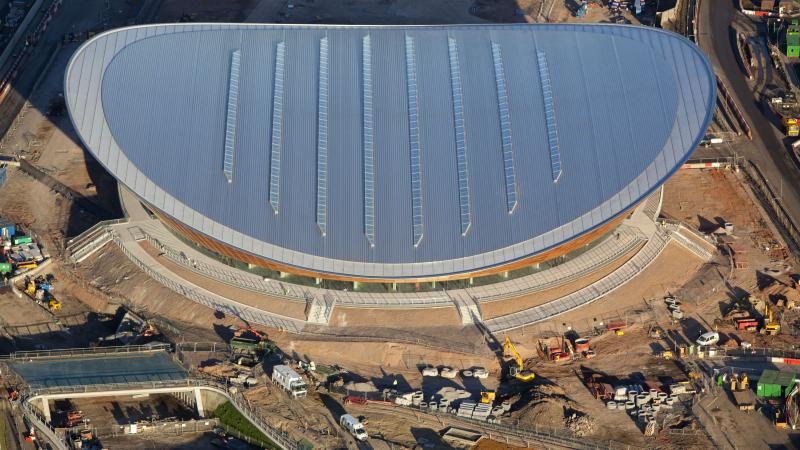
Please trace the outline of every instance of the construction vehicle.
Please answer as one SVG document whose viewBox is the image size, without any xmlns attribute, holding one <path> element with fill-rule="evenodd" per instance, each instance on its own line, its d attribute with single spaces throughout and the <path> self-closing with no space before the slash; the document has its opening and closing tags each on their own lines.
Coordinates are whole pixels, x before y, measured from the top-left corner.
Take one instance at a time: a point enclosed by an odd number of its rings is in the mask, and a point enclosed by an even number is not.
<svg viewBox="0 0 800 450">
<path fill-rule="evenodd" d="M 575 353 L 572 343 L 569 339 L 562 337 L 551 337 L 553 338 L 539 339 L 537 345 L 537 353 L 540 358 L 559 363 L 564 363 L 570 361 L 574 357 Z"/>
<path fill-rule="evenodd" d="M 79 425 L 84 419 L 84 415 L 82 411 L 75 410 L 67 412 L 67 416 L 65 424 L 66 427 L 71 428 Z"/>
<path fill-rule="evenodd" d="M 299 374 L 286 365 L 277 365 L 273 367 L 272 381 L 290 394 L 293 398 L 304 397 L 306 396 L 307 392 L 305 383 Z"/>
<path fill-rule="evenodd" d="M 34 279 L 26 276 L 25 283 L 25 287 L 24 292 L 39 305 L 44 307 L 53 312 L 60 310 L 62 306 L 62 303 L 54 297 L 51 291 L 52 287 L 53 278 L 49 276 L 47 277 L 39 276 Z"/>
<path fill-rule="evenodd" d="M 772 110 L 779 118 L 784 128 L 784 132 L 786 136 L 800 136 L 800 106 L 794 93 L 786 93 L 782 95 L 779 94 L 773 97 L 769 98 L 769 105 Z"/>
<path fill-rule="evenodd" d="M 518 380 L 525 382 L 531 382 L 535 377 L 534 372 L 524 369 L 524 362 L 522 358 L 508 336 L 506 338 L 503 345 L 503 350 L 504 354 L 509 353 L 513 359 L 514 363 L 509 367 L 509 374 Z"/>
<path fill-rule="evenodd" d="M 496 392 L 494 391 L 483 391 L 480 393 L 481 399 L 480 397 L 480 402 L 486 404 L 493 404 L 495 400 L 496 396 Z"/>
<path fill-rule="evenodd" d="M 605 401 L 606 400 L 611 400 L 614 398 L 615 390 L 611 384 L 607 382 L 603 374 L 588 372 L 584 374 L 584 382 L 591 393 L 596 399 Z"/>
<path fill-rule="evenodd" d="M 357 440 L 362 442 L 368 440 L 369 437 L 365 429 L 363 424 L 357 419 L 351 415 L 345 414 L 340 417 L 340 425 L 348 431 Z"/>
<path fill-rule="evenodd" d="M 236 330 L 233 337 L 229 343 L 231 347 L 231 356 L 230 361 L 235 364 L 241 365 L 247 367 L 253 367 L 262 361 L 268 355 L 274 351 L 274 344 L 268 340 L 268 335 L 250 327 L 244 327 Z"/>
<path fill-rule="evenodd" d="M 779 333 L 781 329 L 781 325 L 773 320 L 773 313 L 772 308 L 770 308 L 769 302 L 765 300 L 764 326 L 761 330 L 762 334 L 775 335 Z"/>
</svg>

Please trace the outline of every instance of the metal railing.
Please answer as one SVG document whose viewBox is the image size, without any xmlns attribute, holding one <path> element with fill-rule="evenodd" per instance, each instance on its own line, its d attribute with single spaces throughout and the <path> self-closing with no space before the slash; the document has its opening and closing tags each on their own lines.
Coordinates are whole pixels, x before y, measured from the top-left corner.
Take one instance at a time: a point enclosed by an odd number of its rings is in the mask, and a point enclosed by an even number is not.
<svg viewBox="0 0 800 450">
<path fill-rule="evenodd" d="M 96 223 L 86 230 L 80 234 L 66 241 L 66 246 L 69 250 L 69 246 L 82 240 L 87 238 L 90 235 L 96 231 L 102 228 L 108 228 L 109 226 L 128 222 L 128 218 L 124 218 L 120 219 L 113 219 L 100 221 Z"/>
<path fill-rule="evenodd" d="M 27 401 L 23 400 L 21 403 L 24 415 L 30 423 L 34 425 L 35 429 L 45 436 L 47 441 L 51 444 L 53 449 L 60 450 L 69 450 L 70 446 L 69 446 L 65 435 L 56 430 L 46 419 L 42 414 Z"/>
<path fill-rule="evenodd" d="M 236 269 L 226 269 L 216 265 L 211 265 L 188 257 L 185 253 L 172 248 L 142 229 L 142 234 L 149 243 L 161 252 L 164 257 L 185 268 L 203 275 L 220 282 L 239 288 L 290 300 L 306 302 L 309 293 L 305 292 L 299 295 L 290 293 L 279 285 L 275 287 L 275 282 L 259 280 L 254 277 L 241 276 L 236 273 Z"/>
<path fill-rule="evenodd" d="M 547 303 L 520 311 L 485 321 L 486 327 L 494 333 L 508 331 L 546 320 L 557 315 L 570 311 L 590 303 L 610 293 L 630 280 L 652 263 L 665 247 L 669 241 L 669 236 L 665 234 L 663 230 L 658 230 L 641 250 L 618 269 L 609 275 L 569 295 Z"/>
<path fill-rule="evenodd" d="M 113 240 L 123 252 L 131 261 L 151 278 L 173 291 L 195 302 L 252 323 L 262 324 L 272 328 L 298 333 L 302 330 L 302 321 L 283 318 L 259 309 L 238 303 L 231 300 L 221 298 L 217 299 L 200 292 L 196 289 L 177 282 L 154 270 L 142 261 L 127 248 L 116 233 L 113 233 Z"/>
<path fill-rule="evenodd" d="M 22 405 L 40 420 L 42 427 L 56 431 L 30 405 L 30 401 L 35 400 L 38 396 L 60 394 L 68 394 L 98 392 L 109 392 L 134 389 L 191 388 L 202 388 L 211 389 L 223 394 L 247 420 L 252 423 L 271 440 L 283 450 L 299 450 L 299 444 L 287 433 L 271 426 L 265 416 L 258 411 L 248 402 L 241 391 L 229 389 L 229 386 L 207 379 L 187 379 L 186 380 L 158 381 L 135 383 L 89 385 L 79 386 L 65 386 L 54 388 L 25 389 L 22 393 Z"/>
<path fill-rule="evenodd" d="M 12 353 L 8 355 L 0 355 L 0 360 L 25 360 L 43 358 L 97 356 L 148 352 L 171 351 L 171 344 L 154 344 L 152 345 L 143 345 L 121 346 L 81 348 L 31 351 L 21 351 Z"/>
<path fill-rule="evenodd" d="M 800 255 L 800 230 L 784 206 L 780 193 L 776 192 L 756 164 L 751 161 L 742 161 L 741 167 L 746 179 L 750 185 L 753 192 L 763 206 L 783 237 L 792 252 L 796 255 Z"/>
</svg>

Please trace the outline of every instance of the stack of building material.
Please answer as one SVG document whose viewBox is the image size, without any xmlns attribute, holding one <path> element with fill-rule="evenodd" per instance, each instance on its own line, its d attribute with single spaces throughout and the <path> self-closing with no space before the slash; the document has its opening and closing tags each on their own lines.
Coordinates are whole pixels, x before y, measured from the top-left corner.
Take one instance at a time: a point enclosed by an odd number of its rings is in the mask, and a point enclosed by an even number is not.
<svg viewBox="0 0 800 450">
<path fill-rule="evenodd" d="M 479 420 L 483 420 L 483 421 L 487 420 L 491 412 L 491 404 L 481 403 L 475 406 L 472 416 L 472 418 Z"/>
<path fill-rule="evenodd" d="M 31 261 L 40 262 L 44 259 L 41 251 L 36 243 L 32 242 L 11 247 L 11 251 L 9 258 L 16 263 L 21 263 Z"/>
<path fill-rule="evenodd" d="M 471 418 L 476 407 L 476 402 L 471 400 L 465 400 L 460 403 L 458 411 L 456 416 Z"/>
</svg>

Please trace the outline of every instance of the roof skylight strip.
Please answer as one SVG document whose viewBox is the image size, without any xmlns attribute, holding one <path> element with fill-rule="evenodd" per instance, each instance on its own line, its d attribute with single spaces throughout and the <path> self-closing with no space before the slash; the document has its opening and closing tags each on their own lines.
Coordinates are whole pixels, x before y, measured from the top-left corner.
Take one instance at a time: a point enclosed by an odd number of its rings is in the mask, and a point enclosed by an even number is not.
<svg viewBox="0 0 800 450">
<path fill-rule="evenodd" d="M 469 178 L 466 151 L 466 138 L 464 116 L 464 105 L 458 53 L 457 41 L 452 38 L 448 38 L 449 57 L 455 131 L 455 138 L 457 157 L 459 197 L 461 232 L 462 236 L 466 236 L 471 226 L 471 210 L 469 188 Z"/>
<path fill-rule="evenodd" d="M 227 108 L 226 125 L 224 150 L 223 172 L 229 184 L 233 181 L 233 174 L 235 143 L 239 88 L 240 66 L 240 60 L 241 54 L 240 50 L 235 50 L 232 54 L 231 59 Z"/>
<path fill-rule="evenodd" d="M 317 161 L 317 194 L 316 217 L 317 223 L 323 237 L 327 235 L 327 201 L 328 193 L 327 172 L 328 168 L 327 164 L 328 152 L 328 78 L 329 74 L 328 57 L 328 38 L 324 37 L 320 41 L 319 72 L 318 124 Z"/>
<path fill-rule="evenodd" d="M 417 81 L 414 45 L 414 39 L 407 35 L 405 39 L 408 106 L 409 136 L 412 195 L 412 219 L 414 248 L 419 245 L 423 237 L 423 203 L 421 157 L 418 108 Z"/>
<path fill-rule="evenodd" d="M 364 186 L 364 232 L 371 247 L 375 247 L 375 207 L 374 178 L 374 137 L 373 108 L 372 99 L 373 95 L 371 53 L 371 44 L 370 35 L 365 35 L 362 40 L 362 72 L 363 106 L 363 164 Z"/>
<path fill-rule="evenodd" d="M 552 177 L 554 182 L 558 181 L 562 173 L 562 167 L 559 148 L 557 124 L 555 113 L 553 95 L 546 55 L 544 51 L 537 51 L 538 66 L 541 83 L 545 112 L 548 142 L 550 153 Z"/>
<path fill-rule="evenodd" d="M 284 88 L 285 56 L 285 42 L 282 41 L 277 44 L 275 69 L 273 91 L 273 104 L 270 172 L 269 201 L 274 213 L 278 215 L 280 206 L 280 172 L 282 141 L 282 120 Z"/>
<path fill-rule="evenodd" d="M 504 71 L 501 48 L 496 42 L 491 43 L 497 90 L 497 97 L 499 108 L 499 113 L 501 133 L 501 141 L 503 153 L 504 172 L 506 185 L 507 203 L 507 210 L 509 214 L 513 213 L 517 206 L 517 192 L 511 131 L 511 121 L 506 82 Z"/>
</svg>

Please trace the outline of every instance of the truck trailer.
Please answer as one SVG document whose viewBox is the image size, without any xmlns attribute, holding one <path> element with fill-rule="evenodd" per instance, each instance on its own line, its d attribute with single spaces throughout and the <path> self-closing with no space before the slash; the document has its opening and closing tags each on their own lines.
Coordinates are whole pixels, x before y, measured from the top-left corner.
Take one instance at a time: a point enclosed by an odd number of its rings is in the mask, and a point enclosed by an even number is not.
<svg viewBox="0 0 800 450">
<path fill-rule="evenodd" d="M 294 398 L 305 397 L 307 392 L 305 383 L 299 374 L 289 367 L 285 365 L 278 365 L 273 368 L 272 377 L 273 382 L 288 392 Z"/>
</svg>

